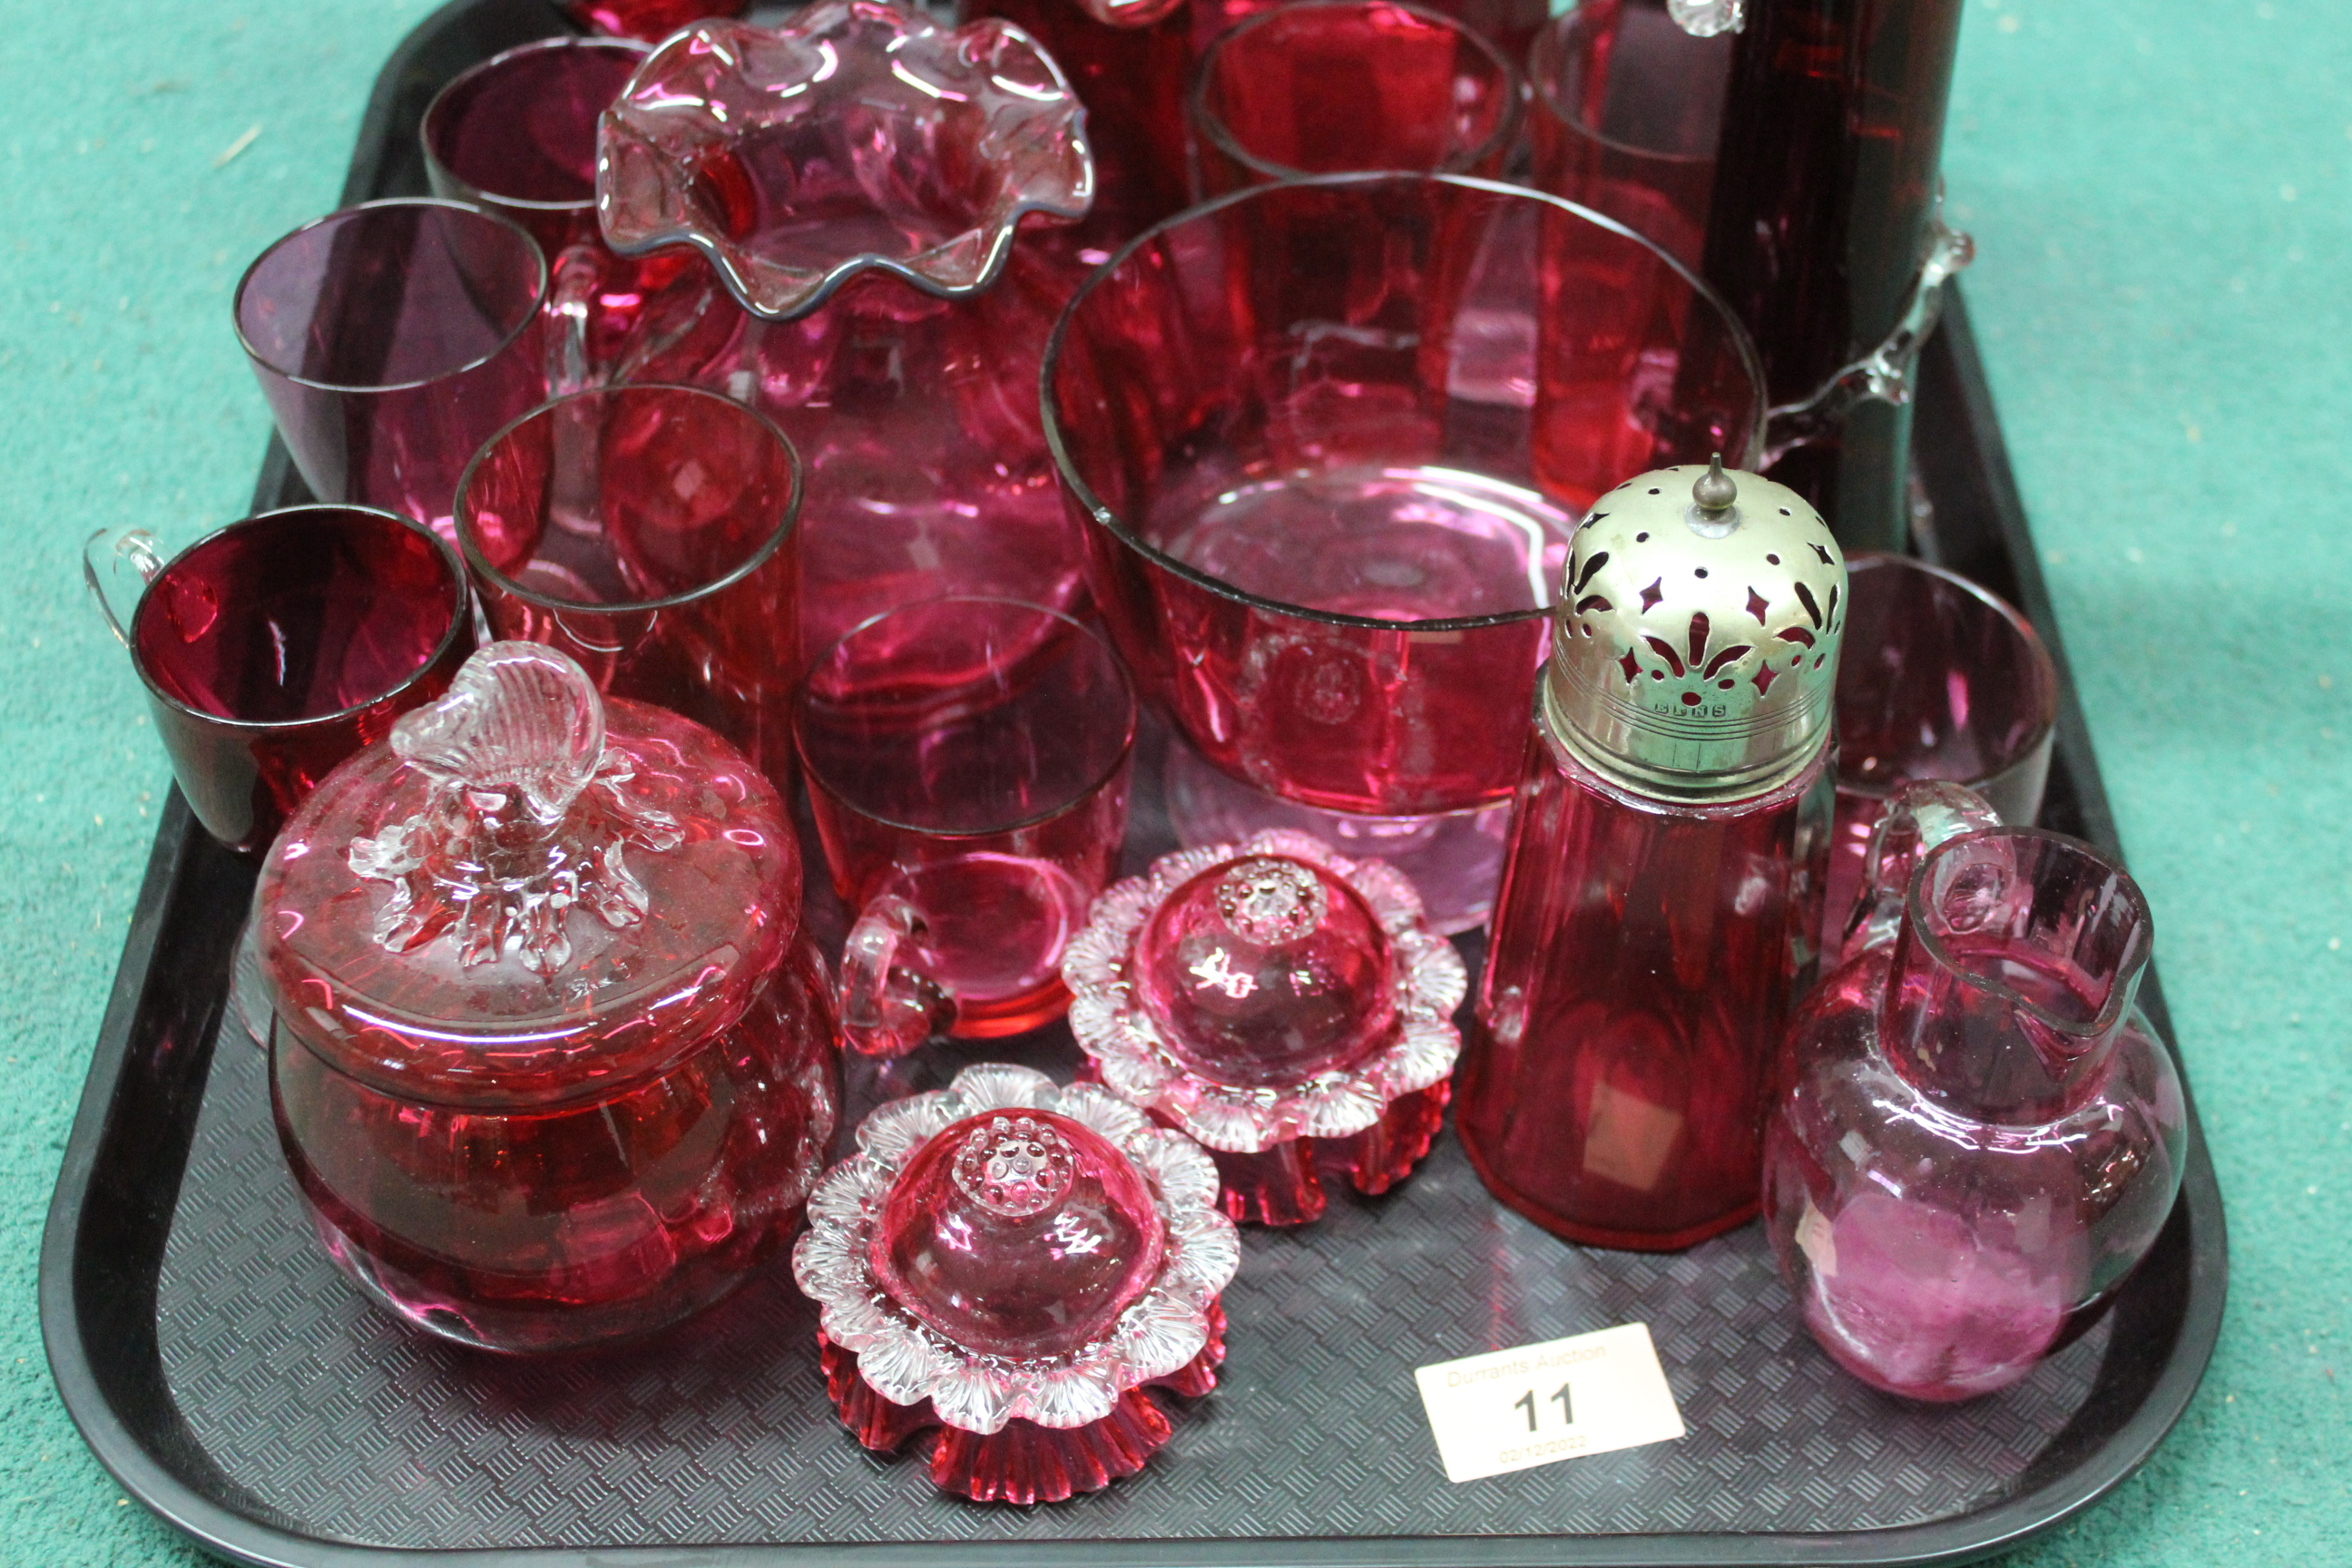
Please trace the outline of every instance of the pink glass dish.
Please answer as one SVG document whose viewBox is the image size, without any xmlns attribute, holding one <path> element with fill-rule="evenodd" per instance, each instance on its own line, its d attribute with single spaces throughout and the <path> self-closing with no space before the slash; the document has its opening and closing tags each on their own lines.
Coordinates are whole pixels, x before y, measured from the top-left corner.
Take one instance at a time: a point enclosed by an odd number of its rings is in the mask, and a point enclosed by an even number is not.
<svg viewBox="0 0 2352 1568">
<path fill-rule="evenodd" d="M 1768 1125 L 1764 1205 L 1769 1236 L 1812 1336 L 1837 1363 L 1876 1388 L 1922 1401 L 1959 1400 L 2010 1385 L 2091 1322 L 2156 1238 L 2179 1188 L 2186 1141 L 2184 1100 L 2169 1054 L 2133 1001 L 2150 951 L 2150 913 L 2131 879 L 2076 841 L 2027 828 L 1991 828 L 1945 839 L 1910 833 L 1909 851 L 1881 859 L 1881 887 L 1903 910 L 1899 922 L 1822 984 L 1793 1021 L 1783 1074 L 1788 1087 Z M 1905 795 L 1886 820 L 1893 830 L 1908 813 Z"/>
<path fill-rule="evenodd" d="M 270 852 L 257 899 L 263 966 L 278 1004 L 271 1052 L 272 1105 L 282 1146 L 329 1255 L 370 1296 L 408 1322 L 457 1342 L 513 1352 L 570 1349 L 647 1332 L 694 1311 L 740 1283 L 789 1237 L 821 1167 L 836 1113 L 835 1034 L 824 964 L 798 921 L 801 866 L 783 803 L 743 757 L 709 731 L 658 709 L 598 696 L 583 671 L 559 652 L 530 643 L 498 643 L 474 656 L 441 702 L 417 710 L 321 784 Z"/>
<path fill-rule="evenodd" d="M 1601 212 L 1653 238 L 1695 268 L 1701 265 L 1733 34 L 1694 37 L 1675 23 L 1662 0 L 1586 0 L 1540 32 L 1528 60 L 1533 184 Z"/>
<path fill-rule="evenodd" d="M 1177 852 L 1103 893 L 1063 962 L 1073 1031 L 1094 1076 L 1124 1099 L 1209 1148 L 1222 1179 L 1224 1211 L 1235 1219 L 1286 1225 L 1314 1221 L 1328 1203 L 1315 1166 L 1324 1163 L 1369 1195 L 1389 1191 L 1425 1155 L 1441 1121 L 1461 1039 L 1451 1020 L 1467 988 L 1460 955 L 1427 926 L 1412 886 L 1384 863 L 1346 860 L 1307 836 L 1272 830 L 1240 843 Z"/>
<path fill-rule="evenodd" d="M 679 247 L 632 259 L 616 256 L 603 243 L 594 204 L 599 117 L 650 52 L 646 46 L 624 39 L 557 37 L 507 50 L 459 75 L 436 94 L 423 116 L 420 132 L 428 182 L 435 195 L 485 208 L 526 228 L 539 243 L 552 273 L 545 322 L 551 391 L 563 392 L 606 381 L 668 379 L 691 373 L 715 353 L 733 328 L 733 314 L 700 258 Z"/>
<path fill-rule="evenodd" d="M 1848 650 L 1840 666 L 1836 696 L 1838 734 L 1836 826 L 1825 904 L 1824 952 L 1837 952 L 1842 922 L 1866 884 L 1863 860 L 1893 791 L 1910 780 L 1941 780 L 1961 784 L 1983 798 L 2005 824 L 2032 825 L 2038 816 L 2051 759 L 2060 693 L 2054 662 L 2029 622 L 2013 606 L 1957 574 L 1906 557 L 1869 553 L 1849 558 Z"/>
<path fill-rule="evenodd" d="M 691 378 L 767 413 L 793 440 L 806 466 L 803 648 L 813 655 L 868 617 L 914 600 L 952 592 L 1009 597 L 1066 610 L 1083 602 L 1083 538 L 1061 510 L 1037 417 L 1036 371 L 1052 320 L 1078 277 L 1068 256 L 1014 242 L 1024 214 L 1083 215 L 1094 179 L 1077 103 L 1052 62 L 1015 28 L 990 19 L 951 32 L 878 0 L 825 0 L 773 31 L 717 24 L 688 29 L 655 53 L 604 121 L 598 200 L 606 236 L 625 253 L 684 240 L 703 249 L 745 310 L 733 339 Z"/>
<path fill-rule="evenodd" d="M 797 676 L 799 461 L 791 445 L 759 414 L 711 393 L 677 386 L 630 385 L 581 393 L 549 403 L 493 437 L 467 471 L 457 506 L 457 533 L 495 636 L 548 643 L 582 663 L 604 692 L 655 703 L 709 725 L 750 756 L 782 793 L 794 784 L 789 708 Z"/>
<path fill-rule="evenodd" d="M 857 1152 L 825 1173 L 810 1200 L 810 1229 L 793 1249 L 794 1279 L 821 1309 L 819 1336 L 830 1392 L 844 1422 L 866 1447 L 886 1453 L 932 1429 L 931 1475 L 940 1488 L 980 1501 L 1055 1502 L 1137 1472 L 1171 1434 L 1169 1419 L 1144 1390 L 1160 1387 L 1190 1400 L 1211 1391 L 1224 1352 L 1219 1296 L 1240 1262 L 1234 1225 L 1216 1208 L 1217 1172 L 1202 1150 L 1092 1084 L 1059 1088 L 1029 1068 L 992 1064 L 964 1068 L 949 1088 L 883 1105 L 857 1129 Z"/>
<path fill-rule="evenodd" d="M 308 224 L 273 244 L 247 271 L 235 294 L 234 315 L 237 334 L 288 449 L 312 494 L 320 500 L 375 507 L 424 521 L 446 538 L 458 477 L 484 439 L 541 400 L 547 384 L 540 322 L 549 289 L 548 267 L 530 234 L 508 219 L 455 202 L 404 198 L 365 204 Z"/>
<path fill-rule="evenodd" d="M 146 686 L 150 711 L 183 793 L 205 829 L 236 853 L 258 857 L 331 768 L 386 735 L 400 715 L 441 695 L 475 647 L 463 570 L 446 544 L 414 521 L 367 509 L 314 504 L 259 514 L 211 534 L 164 563 L 145 533 L 93 535 L 85 556 L 85 579 Z M 111 580 L 127 565 L 142 578 L 137 599 L 119 615 L 108 598 Z"/>
<path fill-rule="evenodd" d="M 1512 62 L 1470 26 L 1441 13 L 1392 0 L 1305 0 L 1259 13 L 1213 41 L 1199 59 L 1189 97 L 1200 193 L 1206 196 L 1298 175 L 1363 170 L 1404 170 L 1497 175 L 1512 150 L 1520 121 L 1521 83 Z"/>
<path fill-rule="evenodd" d="M 751 8 L 751 0 L 559 0 L 559 8 L 576 24 L 599 34 L 646 42 L 662 39 L 686 25 L 707 18 L 730 18 L 740 16 Z"/>
<path fill-rule="evenodd" d="M 846 636 L 814 663 L 797 703 L 796 731 L 813 812 L 837 891 L 855 917 L 842 963 L 842 1008 L 848 1042 L 871 1055 L 902 1055 L 935 1034 L 982 1039 L 1023 1032 L 1059 1016 L 1068 1001 L 1059 973 L 1064 951 L 1116 867 L 1125 831 L 1136 705 L 1128 678 L 1107 642 L 1071 618 L 1032 605 L 965 596 L 924 601 L 877 617 Z"/>
<path fill-rule="evenodd" d="M 1453 176 L 1343 175 L 1253 189 L 1201 207 L 1149 233 L 1087 281 L 1056 326 L 1045 373 L 1046 431 L 1073 517 L 1087 527 L 1094 594 L 1139 679 L 1210 763 L 1275 795 L 1323 808 L 1391 816 L 1459 810 L 1507 800 L 1517 779 L 1549 604 L 1577 519 L 1598 494 L 1644 467 L 1750 450 L 1763 410 L 1745 332 L 1685 269 L 1638 237 L 1551 197 Z"/>
</svg>

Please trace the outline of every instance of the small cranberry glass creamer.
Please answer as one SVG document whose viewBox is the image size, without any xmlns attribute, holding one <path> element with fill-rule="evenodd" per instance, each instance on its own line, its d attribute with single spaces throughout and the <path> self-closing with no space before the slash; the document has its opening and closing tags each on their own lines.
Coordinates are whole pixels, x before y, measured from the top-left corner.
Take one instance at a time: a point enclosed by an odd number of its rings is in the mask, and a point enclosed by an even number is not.
<svg viewBox="0 0 2352 1568">
<path fill-rule="evenodd" d="M 2010 1385 L 2091 1321 L 2152 1244 L 2174 1205 L 2185 1153 L 2185 1105 L 2173 1062 L 2134 999 L 2151 951 L 2151 916 L 2132 879 L 2077 841 L 2034 829 L 2001 827 L 1957 785 L 1906 785 L 1882 825 L 1851 959 L 1808 998 L 1790 1029 L 1783 1094 L 1768 1128 L 1764 1203 L 1769 1236 L 1812 1335 L 1838 1363 L 1874 1387 L 1920 1400 L 1954 1401 Z"/>
<path fill-rule="evenodd" d="M 1586 1245 L 1655 1249 L 1683 1248 L 1755 1214 L 1769 1067 L 1811 966 L 1833 801 L 1827 755 L 1844 596 L 1842 556 L 1819 514 L 1784 486 L 1716 466 L 1649 472 L 1601 497 L 1572 542 L 1512 833 L 1456 1114 L 1457 1129 L 1480 1174 L 1496 1196 L 1549 1230 Z"/>
<path fill-rule="evenodd" d="M 1211 1390 L 1224 1352 L 1220 1294 L 1240 1261 L 1234 1226 L 1218 1209 L 1216 1169 L 1199 1147 L 1090 1083 L 1060 1088 L 1030 1068 L 986 1063 L 963 1069 L 949 1088 L 883 1105 L 857 1129 L 857 1152 L 826 1173 L 810 1201 L 811 1227 L 793 1250 L 795 1279 L 822 1309 L 819 1339 L 829 1392 L 845 1423 L 866 1447 L 887 1452 L 933 1428 L 932 1479 L 943 1489 L 978 1500 L 1057 1501 L 1138 1472 L 1172 1431 L 1146 1386 L 1193 1398 Z"/>
<path fill-rule="evenodd" d="M 1178 852 L 1104 892 L 1063 963 L 1072 1028 L 1095 1076 L 1125 1099 L 1207 1146 L 1222 1177 L 1223 1208 L 1233 1218 L 1287 1226 L 1315 1221 L 1327 1206 L 1317 1158 L 1369 1194 L 1389 1191 L 1427 1152 L 1440 1127 L 1460 1039 L 1451 1016 L 1466 991 L 1466 970 L 1452 945 L 1430 930 L 1412 886 L 1385 862 L 1346 860 L 1307 835 L 1272 829 L 1238 843 Z"/>
<path fill-rule="evenodd" d="M 599 696 L 576 663 L 540 644 L 505 642 L 476 654 L 444 697 L 330 775 L 281 834 L 264 868 L 257 904 L 263 963 L 278 1015 L 270 1055 L 273 1106 L 282 1146 L 329 1253 L 369 1294 L 411 1322 L 456 1342 L 514 1352 L 574 1348 L 656 1329 L 717 1299 L 774 1252 L 796 1224 L 836 1122 L 835 1032 L 824 963 L 799 922 L 801 868 L 791 823 L 772 784 L 719 736 L 659 709 Z"/>
<path fill-rule="evenodd" d="M 804 461 L 803 650 L 813 655 L 871 616 L 913 600 L 953 591 L 1067 609 L 1082 595 L 1083 538 L 1063 510 L 1045 443 L 1037 392 L 1044 345 L 1059 307 L 1082 273 L 1070 259 L 1014 244 L 1025 215 L 1069 221 L 1087 213 L 1096 182 L 1079 105 L 1055 64 L 1022 31 L 993 18 L 950 31 L 884 0 L 822 0 L 774 31 L 731 22 L 699 23 L 669 38 L 643 66 L 602 120 L 597 201 L 605 239 L 624 255 L 688 243 L 707 256 L 745 313 L 732 339 L 694 379 L 761 410 L 782 429 Z"/>
</svg>

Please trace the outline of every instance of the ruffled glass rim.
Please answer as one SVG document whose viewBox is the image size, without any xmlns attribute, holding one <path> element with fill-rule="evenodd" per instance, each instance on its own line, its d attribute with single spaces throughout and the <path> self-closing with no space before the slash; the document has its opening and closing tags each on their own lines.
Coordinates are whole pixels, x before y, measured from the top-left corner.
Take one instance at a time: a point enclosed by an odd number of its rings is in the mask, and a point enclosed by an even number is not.
<svg viewBox="0 0 2352 1568">
<path fill-rule="evenodd" d="M 1405 877 L 1381 859 L 1349 860 L 1305 833 L 1271 828 L 1239 843 L 1182 850 L 1159 858 L 1147 874 L 1114 884 L 1095 901 L 1087 925 L 1066 949 L 1062 973 L 1072 996 L 1067 1020 L 1108 1088 L 1129 1101 L 1173 1123 L 1212 1150 L 1252 1154 L 1300 1137 L 1341 1138 L 1372 1128 L 1397 1097 L 1434 1086 L 1450 1075 L 1460 1050 L 1460 1034 L 1451 1016 L 1466 994 L 1466 967 L 1450 942 L 1428 928 L 1420 897 Z M 1391 998 L 1397 1018 L 1389 1043 L 1356 1061 L 1283 1088 L 1242 1088 L 1202 1078 L 1171 1054 L 1126 973 L 1142 929 L 1152 913 L 1184 883 L 1213 867 L 1258 855 L 1298 859 L 1329 871 L 1361 896 L 1391 943 Z"/>
<path fill-rule="evenodd" d="M 1176 1373 L 1199 1355 L 1210 1339 L 1210 1310 L 1239 1265 L 1235 1226 L 1218 1206 L 1220 1178 L 1208 1154 L 1182 1134 L 1166 1130 L 1096 1084 L 1058 1086 L 1040 1072 L 1007 1064 L 980 1064 L 961 1070 L 948 1089 L 910 1097 L 876 1109 L 856 1131 L 857 1152 L 824 1173 L 808 1200 L 808 1229 L 793 1250 L 794 1280 L 820 1307 L 824 1336 L 858 1356 L 858 1372 L 877 1394 L 901 1406 L 929 1402 L 949 1426 L 986 1436 L 1017 1417 L 1048 1428 L 1074 1428 L 1108 1417 L 1129 1389 Z M 887 1296 L 874 1274 L 869 1252 L 889 1194 L 913 1155 L 949 1125 L 994 1110 L 1037 1110 L 1065 1116 L 1102 1136 L 1129 1159 L 1146 1181 L 1166 1235 L 1160 1270 L 1105 1337 L 1064 1355 L 1017 1360 L 968 1351 L 921 1322 Z"/>
</svg>

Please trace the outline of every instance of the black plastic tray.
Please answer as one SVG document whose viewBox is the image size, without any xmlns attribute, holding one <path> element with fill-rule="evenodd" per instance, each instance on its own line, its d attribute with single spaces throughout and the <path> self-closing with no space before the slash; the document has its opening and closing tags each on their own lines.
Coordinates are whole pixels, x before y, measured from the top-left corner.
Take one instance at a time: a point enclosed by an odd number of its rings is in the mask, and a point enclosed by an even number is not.
<svg viewBox="0 0 2352 1568">
<path fill-rule="evenodd" d="M 41 1262 L 40 1304 L 51 1369 L 74 1422 L 128 1493 L 212 1551 L 265 1563 L 1214 1564 L 1898 1563 L 1969 1561 L 2011 1545 L 2089 1505 L 2140 1465 L 2182 1413 L 2209 1360 L 2221 1316 L 2227 1259 L 2221 1199 L 2192 1106 L 2185 1191 L 2156 1248 L 2097 1327 L 2014 1389 L 1955 1408 L 1924 1409 L 1878 1396 L 1834 1370 L 1801 1331 L 1756 1226 L 1665 1258 L 1579 1250 L 1539 1233 L 1486 1197 L 1449 1136 L 1402 1192 L 1377 1202 L 1345 1199 L 1304 1233 L 1246 1232 L 1223 1384 L 1177 1416 L 1177 1436 L 1143 1473 L 1093 1497 L 1030 1510 L 965 1504 L 936 1494 L 919 1461 L 870 1458 L 837 1425 L 815 1366 L 813 1312 L 777 1268 L 709 1315 L 632 1350 L 546 1363 L 507 1363 L 419 1340 L 369 1308 L 332 1271 L 310 1233 L 269 1127 L 262 1057 L 232 1030 L 216 1047 L 230 951 L 254 875 L 196 828 L 175 792 L 163 816 L 51 1208 Z M 1689 1431 L 1684 1439 L 1453 1487 L 1444 1479 L 1411 1380 L 1414 1365 L 1635 1320 L 1649 1323 Z M 1920 550 L 2019 603 L 2065 662 L 1959 300 L 1923 363 L 1914 524 Z M 422 25 L 379 78 L 345 194 L 351 201 L 423 189 L 414 129 L 436 86 L 492 51 L 562 28 L 542 0 L 459 0 Z M 2043 823 L 2118 848 L 2072 686 L 2064 700 Z M 1129 869 L 1171 845 L 1150 754 L 1140 759 Z M 1074 1052 L 1059 1028 L 993 1051 L 1066 1073 Z M 271 505 L 300 493 L 274 444 L 257 499 Z M 852 1070 L 853 1115 L 878 1093 L 871 1068 Z M 913 1072 L 942 1076 L 971 1054 L 934 1051 Z M 2153 975 L 2142 997 L 2170 1036 Z"/>
</svg>

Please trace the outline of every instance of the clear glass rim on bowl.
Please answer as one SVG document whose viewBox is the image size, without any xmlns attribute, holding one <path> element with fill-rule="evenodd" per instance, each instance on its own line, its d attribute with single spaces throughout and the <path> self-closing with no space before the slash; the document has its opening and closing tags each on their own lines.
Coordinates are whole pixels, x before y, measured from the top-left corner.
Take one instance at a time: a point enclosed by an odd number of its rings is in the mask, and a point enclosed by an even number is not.
<svg viewBox="0 0 2352 1568">
<path fill-rule="evenodd" d="M 1769 399 L 1761 360 L 1749 331 L 1730 306 L 1689 267 L 1632 227 L 1580 205 L 1520 185 L 1465 175 L 1386 172 L 1363 172 L 1315 176 L 1247 187 L 1184 210 L 1144 230 L 1090 274 L 1065 305 L 1046 342 L 1041 367 L 1040 397 L 1045 440 L 1060 480 L 1095 522 L 1157 566 L 1198 587 L 1256 611 L 1325 625 L 1398 634 L 1453 634 L 1549 616 L 1553 604 L 1474 616 L 1395 621 L 1316 609 L 1255 595 L 1202 571 L 1148 542 L 1105 503 L 1077 469 L 1056 404 L 1056 377 L 1073 321 L 1104 280 L 1117 273 L 1135 254 L 1179 227 L 1216 215 L 1232 206 L 1301 189 L 1349 190 L 1401 183 L 1444 185 L 1548 205 L 1643 247 L 1717 311 L 1757 395 L 1741 451 L 1725 454 L 1728 461 L 1742 462 L 1762 451 Z"/>
</svg>

